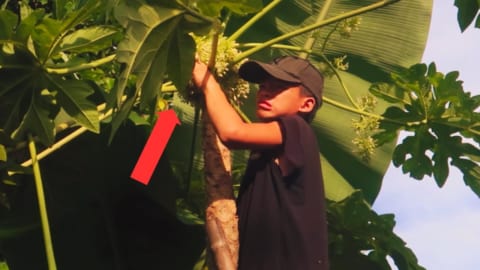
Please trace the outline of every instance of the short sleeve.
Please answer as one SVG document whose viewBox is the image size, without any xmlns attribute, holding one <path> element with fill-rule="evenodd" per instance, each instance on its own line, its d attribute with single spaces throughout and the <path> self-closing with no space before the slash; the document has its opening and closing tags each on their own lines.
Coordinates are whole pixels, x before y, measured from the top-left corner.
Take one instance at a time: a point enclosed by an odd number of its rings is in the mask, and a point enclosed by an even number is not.
<svg viewBox="0 0 480 270">
<path fill-rule="evenodd" d="M 286 158 L 290 163 L 295 170 L 304 166 L 304 153 L 303 144 L 301 143 L 302 137 L 302 132 L 306 132 L 305 128 L 308 128 L 308 123 L 299 116 L 295 115 L 296 116 L 289 116 L 281 117 L 278 121 L 281 129 L 282 135 L 284 153 Z"/>
</svg>

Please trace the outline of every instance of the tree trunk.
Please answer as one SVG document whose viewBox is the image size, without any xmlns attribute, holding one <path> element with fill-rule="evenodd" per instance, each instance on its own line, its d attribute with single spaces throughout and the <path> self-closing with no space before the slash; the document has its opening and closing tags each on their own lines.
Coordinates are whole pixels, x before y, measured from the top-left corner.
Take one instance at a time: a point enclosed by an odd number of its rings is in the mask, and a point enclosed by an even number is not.
<svg viewBox="0 0 480 270">
<path fill-rule="evenodd" d="M 231 173 L 231 161 L 230 150 L 222 144 L 216 133 L 207 113 L 204 113 L 202 117 L 203 127 L 203 137 L 202 146 L 204 155 L 205 169 L 205 187 L 207 196 L 206 217 L 205 221 L 207 236 L 207 260 L 209 269 L 230 270 L 236 270 L 237 266 L 239 245 L 238 238 L 238 218 L 236 214 L 236 207 L 233 189 L 233 183 Z"/>
</svg>

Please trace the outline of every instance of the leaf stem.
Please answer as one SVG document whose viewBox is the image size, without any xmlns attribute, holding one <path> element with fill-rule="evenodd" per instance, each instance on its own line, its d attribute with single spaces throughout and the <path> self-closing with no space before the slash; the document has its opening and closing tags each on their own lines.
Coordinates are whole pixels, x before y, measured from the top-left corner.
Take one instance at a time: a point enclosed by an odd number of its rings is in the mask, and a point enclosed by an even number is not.
<svg viewBox="0 0 480 270">
<path fill-rule="evenodd" d="M 324 54 L 320 54 L 320 55 L 329 66 L 332 71 L 333 71 L 343 90 L 349 101 L 356 109 L 360 110 L 360 108 L 357 103 L 353 100 L 353 98 L 350 93 L 350 92 L 344 82 L 340 75 L 336 69 Z"/>
<path fill-rule="evenodd" d="M 330 8 L 333 1 L 334 0 L 326 0 L 319 14 L 315 23 L 320 23 L 320 22 L 324 21 L 325 18 Z M 316 29 L 309 33 L 311 34 L 310 35 L 308 39 L 307 39 L 303 48 L 308 50 L 312 50 L 315 43 L 317 39 L 316 37 L 318 29 Z M 300 58 L 307 59 L 309 54 L 306 52 L 301 52 L 299 56 Z"/>
<path fill-rule="evenodd" d="M 384 0 L 355 10 L 338 15 L 317 23 L 312 24 L 291 32 L 277 37 L 265 42 L 258 46 L 244 52 L 238 55 L 234 60 L 235 63 L 240 61 L 245 58 L 257 52 L 274 44 L 305 33 L 313 30 L 330 24 L 344 19 L 352 17 L 386 6 L 395 3 L 401 0 Z"/>
<path fill-rule="evenodd" d="M 45 249 L 47 260 L 49 270 L 57 270 L 55 259 L 50 229 L 47 210 L 40 169 L 37 157 L 35 143 L 32 136 L 29 134 L 28 138 L 29 142 L 29 149 L 32 161 L 33 172 L 37 193 L 37 197 L 39 208 L 43 233 Z"/>
<path fill-rule="evenodd" d="M 234 32 L 227 40 L 229 40 L 229 41 L 238 39 L 241 35 L 245 32 L 255 23 L 262 18 L 266 14 L 280 3 L 283 1 L 281 0 L 275 0 L 271 2 L 249 20 L 243 25 Z"/>
<path fill-rule="evenodd" d="M 324 102 L 334 106 L 341 109 L 355 113 L 375 118 L 381 121 L 388 122 L 395 124 L 397 124 L 403 126 L 416 126 L 422 124 L 424 124 L 424 121 L 405 122 L 389 118 L 373 113 L 365 112 L 367 111 L 357 109 L 336 101 L 327 97 L 323 97 Z"/>
<path fill-rule="evenodd" d="M 181 2 L 183 1 L 176 1 L 176 3 L 180 5 L 183 9 L 184 8 L 187 13 L 192 16 L 201 20 L 211 23 L 215 23 L 216 21 L 215 19 L 205 16 L 196 11 L 183 3 Z"/>
<path fill-rule="evenodd" d="M 114 60 L 116 58 L 116 54 L 112 54 L 103 58 L 93 61 L 75 66 L 76 67 L 66 68 L 48 68 L 47 66 L 46 70 L 47 72 L 53 74 L 62 75 L 80 71 L 97 67 L 110 62 Z"/>
</svg>

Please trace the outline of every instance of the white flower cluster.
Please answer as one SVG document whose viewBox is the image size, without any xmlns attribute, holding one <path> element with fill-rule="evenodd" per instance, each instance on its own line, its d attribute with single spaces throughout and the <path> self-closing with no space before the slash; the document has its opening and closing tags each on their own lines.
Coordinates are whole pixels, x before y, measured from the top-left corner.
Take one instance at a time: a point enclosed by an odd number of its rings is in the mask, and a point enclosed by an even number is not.
<svg viewBox="0 0 480 270">
<path fill-rule="evenodd" d="M 378 132 L 379 126 L 379 119 L 374 117 L 362 115 L 357 119 L 353 119 L 352 124 L 355 131 L 356 137 L 351 141 L 357 148 L 357 152 L 364 161 L 368 162 L 371 158 L 377 146 L 377 143 L 373 137 L 372 139 L 372 135 Z M 361 110 L 369 113 L 373 112 L 377 104 L 377 99 L 371 95 L 367 95 L 360 98 L 358 103 Z"/>
<path fill-rule="evenodd" d="M 359 30 L 359 26 L 361 23 L 361 17 L 356 17 L 352 18 L 346 19 L 340 23 L 339 28 L 339 33 L 342 37 L 347 38 L 351 37 L 353 31 L 355 31 Z"/>
<path fill-rule="evenodd" d="M 238 44 L 233 40 L 228 40 L 227 37 L 221 35 L 218 38 L 217 51 L 216 49 L 215 70 L 214 75 L 222 87 L 231 102 L 239 106 L 248 95 L 250 90 L 248 82 L 241 79 L 238 74 L 238 69 L 243 62 L 244 61 L 234 64 L 233 63 L 236 55 L 240 53 L 237 48 Z M 212 37 L 210 36 L 194 37 L 197 45 L 197 52 L 199 59 L 203 62 L 208 63 L 211 54 L 212 44 Z"/>
</svg>

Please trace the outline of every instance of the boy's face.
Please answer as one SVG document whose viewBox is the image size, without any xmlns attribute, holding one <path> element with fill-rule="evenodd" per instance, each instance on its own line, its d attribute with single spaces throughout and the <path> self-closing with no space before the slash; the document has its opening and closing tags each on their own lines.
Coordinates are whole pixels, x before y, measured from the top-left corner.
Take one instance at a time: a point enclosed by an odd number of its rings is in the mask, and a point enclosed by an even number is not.
<svg viewBox="0 0 480 270">
<path fill-rule="evenodd" d="M 256 100 L 256 114 L 259 119 L 263 121 L 268 121 L 273 120 L 281 116 L 297 114 L 299 112 L 307 112 L 314 108 L 315 100 L 313 97 L 307 97 L 303 95 L 299 84 L 296 84 L 278 80 L 274 78 L 269 77 L 260 84 Z"/>
</svg>

